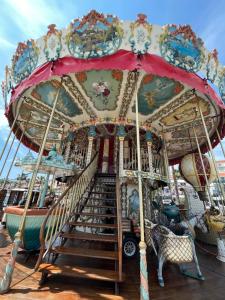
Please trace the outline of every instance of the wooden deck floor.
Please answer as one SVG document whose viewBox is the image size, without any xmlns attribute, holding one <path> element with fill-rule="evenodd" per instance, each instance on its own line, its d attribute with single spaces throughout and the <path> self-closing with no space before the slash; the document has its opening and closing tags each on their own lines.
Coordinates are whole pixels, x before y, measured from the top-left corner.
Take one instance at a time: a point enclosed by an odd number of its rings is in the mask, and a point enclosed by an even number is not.
<svg viewBox="0 0 225 300">
<path fill-rule="evenodd" d="M 126 274 L 126 281 L 120 287 L 120 296 L 114 296 L 114 285 L 110 283 L 95 282 L 86 280 L 75 279 L 63 277 L 50 277 L 44 286 L 40 288 L 38 283 L 41 275 L 38 273 L 31 274 L 35 259 L 34 255 L 25 263 L 25 255 L 19 255 L 14 274 L 12 289 L 5 295 L 0 296 L 0 300 L 34 300 L 38 299 L 55 300 L 76 300 L 85 299 L 102 300 L 111 299 L 120 300 L 124 299 L 131 300 L 139 299 L 139 270 L 138 259 L 124 260 L 124 271 Z M 198 250 L 198 255 L 202 271 L 205 277 L 205 281 L 203 282 L 182 276 L 179 271 L 176 265 L 166 264 L 164 271 L 165 287 L 161 289 L 158 285 L 156 277 L 156 260 L 153 255 L 148 256 L 149 274 L 149 284 L 151 300 L 225 300 L 225 264 L 218 261 L 215 257 Z M 0 233 L 0 274 L 1 276 L 8 258 L 6 254 L 10 248 L 5 232 Z M 70 257 L 69 260 L 73 259 L 74 264 L 78 263 L 76 260 Z M 215 252 L 216 248 L 209 249 Z"/>
</svg>

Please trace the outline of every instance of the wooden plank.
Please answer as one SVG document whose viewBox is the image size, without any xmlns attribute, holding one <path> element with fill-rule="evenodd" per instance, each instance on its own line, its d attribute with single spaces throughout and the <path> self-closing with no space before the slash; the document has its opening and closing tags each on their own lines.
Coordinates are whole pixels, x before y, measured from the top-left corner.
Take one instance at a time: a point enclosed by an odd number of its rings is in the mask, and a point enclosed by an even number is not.
<svg viewBox="0 0 225 300">
<path fill-rule="evenodd" d="M 80 222 L 68 222 L 69 225 L 74 226 L 88 227 L 101 228 L 113 228 L 111 229 L 115 228 L 113 229 L 117 228 L 117 224 L 112 224 L 100 223 L 96 223 Z"/>
<path fill-rule="evenodd" d="M 65 238 L 71 239 L 84 240 L 94 241 L 107 242 L 117 242 L 117 236 L 112 234 L 95 234 L 80 232 L 76 232 L 72 233 L 62 233 L 59 235 Z"/>
<path fill-rule="evenodd" d="M 46 272 L 50 274 L 59 275 L 69 276 L 74 277 L 84 278 L 96 280 L 106 281 L 117 282 L 121 282 L 121 278 L 119 280 L 118 273 L 112 270 L 99 269 L 93 268 L 80 267 L 60 266 L 55 265 L 51 264 L 41 264 L 39 267 L 39 271 L 42 272 Z"/>
<path fill-rule="evenodd" d="M 118 253 L 114 251 L 109 251 L 99 250 L 88 248 L 70 247 L 62 247 L 58 246 L 53 249 L 51 249 L 51 252 L 54 253 L 69 255 L 77 256 L 82 257 L 86 257 L 103 259 L 114 260 L 118 260 Z"/>
<path fill-rule="evenodd" d="M 110 201 L 114 201 L 115 203 L 116 199 L 117 198 L 101 198 L 91 197 L 91 196 L 87 199 L 92 200 L 94 200 L 98 201 L 96 200 L 103 201 L 107 201 L 105 202 Z"/>
<path fill-rule="evenodd" d="M 92 194 L 115 194 L 115 191 L 110 191 L 112 192 L 106 191 L 108 192 L 104 191 L 100 192 L 102 191 L 92 191 L 91 195 Z"/>
<path fill-rule="evenodd" d="M 81 213 L 75 213 L 75 215 L 88 216 L 94 216 L 100 218 L 115 218 L 118 216 L 111 214 L 101 214 L 95 213 L 83 212 Z"/>
<path fill-rule="evenodd" d="M 85 205 L 85 208 L 101 208 L 112 209 L 116 209 L 116 206 L 100 205 L 102 204 L 91 205 L 87 204 L 89 205 Z"/>
</svg>

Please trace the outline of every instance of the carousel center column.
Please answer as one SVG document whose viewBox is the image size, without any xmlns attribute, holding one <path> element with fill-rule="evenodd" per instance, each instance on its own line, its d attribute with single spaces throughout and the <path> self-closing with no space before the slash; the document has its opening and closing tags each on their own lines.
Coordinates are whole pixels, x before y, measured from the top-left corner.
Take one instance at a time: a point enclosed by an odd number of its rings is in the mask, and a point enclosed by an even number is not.
<svg viewBox="0 0 225 300">
<path fill-rule="evenodd" d="M 88 134 L 88 147 L 86 159 L 86 165 L 88 165 L 91 160 L 92 155 L 93 141 L 96 136 L 96 133 L 95 126 L 90 126 Z"/>
</svg>

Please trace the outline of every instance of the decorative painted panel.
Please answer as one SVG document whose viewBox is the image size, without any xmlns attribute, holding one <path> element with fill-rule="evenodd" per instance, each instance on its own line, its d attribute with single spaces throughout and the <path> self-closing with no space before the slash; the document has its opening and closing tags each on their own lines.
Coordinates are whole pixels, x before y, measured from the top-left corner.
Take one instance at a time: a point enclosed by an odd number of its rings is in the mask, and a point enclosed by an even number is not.
<svg viewBox="0 0 225 300">
<path fill-rule="evenodd" d="M 170 114 L 168 116 L 164 117 L 159 121 L 166 126 L 172 126 L 176 125 L 181 124 L 195 120 L 196 118 L 200 118 L 199 107 L 200 107 L 204 116 L 208 116 L 210 112 L 210 108 L 209 103 L 200 98 L 194 98 L 180 107 L 176 109 Z"/>
<path fill-rule="evenodd" d="M 223 67 L 217 60 L 216 51 L 210 52 L 204 48 L 202 40 L 196 37 L 190 26 L 186 25 L 182 26 L 170 25 L 163 26 L 148 24 L 145 14 L 139 14 L 136 21 L 121 21 L 115 16 L 101 14 L 95 11 L 92 11 L 81 19 L 76 19 L 71 23 L 67 29 L 57 30 L 54 24 L 49 25 L 47 34 L 37 39 L 37 41 L 30 40 L 24 43 L 20 43 L 12 60 L 12 65 L 8 70 L 3 86 L 7 86 L 8 92 L 19 82 L 30 75 L 35 69 L 49 61 L 64 57 L 73 56 L 80 58 L 96 58 L 115 53 L 120 50 L 131 51 L 138 54 L 143 54 L 147 53 L 163 57 L 170 63 L 191 72 L 202 71 L 204 77 L 212 81 L 217 85 L 220 83 L 220 74 Z"/>
<path fill-rule="evenodd" d="M 109 111 L 117 109 L 117 104 L 119 93 L 120 95 L 121 84 L 123 76 L 123 72 L 118 70 L 108 71 L 103 70 L 101 71 L 96 71 L 94 70 L 92 71 L 76 73 L 76 77 L 78 81 L 81 85 L 85 92 L 92 102 L 95 108 L 100 111 L 107 110 Z"/>
<path fill-rule="evenodd" d="M 211 81 L 212 82 L 214 82 L 216 78 L 218 70 L 218 53 L 216 49 L 215 49 L 210 53 L 208 55 L 207 63 L 206 67 L 206 71 L 207 79 Z"/>
<path fill-rule="evenodd" d="M 31 95 L 36 99 L 43 102 L 44 103 L 51 107 L 52 107 L 59 87 L 59 82 L 55 80 L 52 80 L 47 82 L 39 84 L 32 92 Z M 74 117 L 74 116 L 82 114 L 81 108 L 80 110 L 77 105 L 66 91 L 65 89 L 61 87 L 58 101 L 56 107 L 57 110 L 70 117 Z"/>
<path fill-rule="evenodd" d="M 204 60 L 203 47 L 203 41 L 199 38 L 197 38 L 195 34 L 189 25 L 180 26 L 174 25 L 168 25 L 164 27 L 164 32 L 160 38 L 160 43 L 161 55 L 170 63 L 176 66 L 192 72 L 196 72 L 200 69 L 202 64 Z"/>
<path fill-rule="evenodd" d="M 152 25 L 149 24 L 146 20 L 147 16 L 143 14 L 138 14 L 138 20 L 130 24 L 131 36 L 130 34 L 129 40 L 131 47 L 132 51 L 135 53 L 142 54 L 147 53 L 148 49 L 151 44 L 151 37 Z"/>
<path fill-rule="evenodd" d="M 57 26 L 54 24 L 52 24 L 48 26 L 48 30 L 49 29 L 45 37 L 44 38 L 45 43 L 44 50 L 46 58 L 49 61 L 59 59 L 62 48 L 62 44 L 61 39 L 62 32 L 58 30 L 55 27 Z"/>
<path fill-rule="evenodd" d="M 103 14 L 100 14 L 93 10 L 88 15 L 81 19 L 75 19 L 71 24 L 66 38 L 68 47 L 70 54 L 76 57 L 83 58 L 89 58 L 98 57 L 111 54 L 117 51 L 120 46 L 122 40 L 123 32 L 122 28 L 120 25 L 118 18 L 114 17 L 111 15 L 104 16 Z"/>
<path fill-rule="evenodd" d="M 43 112 L 45 111 L 40 111 L 32 107 L 32 111 L 30 105 L 25 102 L 24 102 L 20 110 L 20 115 L 23 120 L 26 120 L 30 118 L 30 121 L 35 123 L 40 126 L 44 125 L 45 127 L 49 119 L 49 115 L 45 113 Z M 56 129 L 60 128 L 63 123 L 59 121 L 54 118 L 51 123 L 51 127 L 56 128 Z"/>
<path fill-rule="evenodd" d="M 128 198 L 128 218 L 132 220 L 134 226 L 138 226 L 139 224 L 139 196 L 138 191 L 135 187 L 134 189 L 132 189 L 130 196 Z"/>
<path fill-rule="evenodd" d="M 158 108 L 163 105 L 177 95 L 183 90 L 184 86 L 178 82 L 165 77 L 160 77 L 150 74 L 144 76 L 142 80 L 141 85 L 138 92 L 138 102 L 139 112 L 143 115 L 147 115 L 151 114 Z M 133 112 L 135 112 L 135 108 L 133 105 Z"/>
<path fill-rule="evenodd" d="M 221 73 L 219 84 L 219 89 L 220 95 L 224 104 L 225 104 L 225 67 Z"/>
<path fill-rule="evenodd" d="M 12 62 L 12 73 L 15 83 L 18 83 L 29 75 L 30 75 L 37 65 L 38 59 L 39 50 L 36 46 L 35 41 L 31 39 L 32 40 L 29 40 L 25 43 L 19 43 L 15 54 L 13 57 Z"/>
</svg>

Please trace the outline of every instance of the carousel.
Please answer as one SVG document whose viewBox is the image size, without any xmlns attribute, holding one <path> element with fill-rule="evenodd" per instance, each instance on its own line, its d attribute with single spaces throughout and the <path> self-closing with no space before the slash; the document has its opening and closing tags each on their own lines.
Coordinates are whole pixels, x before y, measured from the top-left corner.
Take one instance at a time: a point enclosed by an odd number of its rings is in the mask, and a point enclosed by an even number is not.
<svg viewBox="0 0 225 300">
<path fill-rule="evenodd" d="M 196 227 L 206 235 L 213 232 L 218 242 L 218 258 L 224 260 L 225 252 L 222 234 L 224 227 L 224 206 L 225 192 L 216 167 L 216 159 L 213 148 L 219 144 L 225 155 L 221 141 L 225 134 L 224 118 L 225 100 L 225 68 L 219 63 L 216 49 L 208 52 L 203 42 L 193 31 L 190 26 L 169 24 L 162 27 L 149 23 L 145 14 L 139 14 L 135 21 L 122 21 L 114 16 L 92 11 L 82 18 L 73 20 L 67 28 L 59 29 L 53 24 L 49 25 L 47 33 L 38 39 L 19 43 L 10 66 L 5 68 L 5 81 L 1 84 L 5 103 L 5 113 L 11 129 L 0 157 L 4 169 L 9 151 L 14 152 L 14 160 L 21 144 L 38 154 L 26 167 L 33 172 L 24 208 L 14 207 L 10 215 L 13 220 L 13 213 L 21 216 L 14 239 L 12 252 L 1 283 L 1 293 L 6 292 L 10 288 L 17 252 L 23 241 L 32 193 L 38 172 L 56 173 L 55 179 L 64 182 L 58 197 L 51 207 L 45 208 L 45 213 L 39 226 L 38 248 L 40 253 L 34 269 L 42 273 L 41 285 L 50 276 L 67 276 L 114 282 L 116 294 L 120 285 L 127 281 L 123 271 L 123 256 L 134 256 L 139 250 L 140 258 L 140 299 L 149 299 L 146 248 L 153 249 L 159 260 L 158 276 L 159 284 L 163 287 L 162 265 L 167 260 L 179 264 L 183 274 L 200 280 L 204 279 L 198 264 L 194 241 Z M 195 205 L 202 205 L 201 215 L 188 216 L 188 205 L 180 201 L 177 188 L 175 199 L 166 205 L 163 196 L 165 188 L 172 190 L 170 168 L 175 165 L 179 165 L 180 172 L 186 181 L 192 185 L 198 194 Z M 60 258 L 66 256 L 99 259 L 101 268 L 96 267 L 96 263 L 89 262 L 88 266 L 60 264 Z M 209 187 L 215 181 L 220 192 L 219 207 L 215 206 Z M 196 262 L 196 274 L 188 273 L 182 266 L 182 262 Z M 50 167 L 48 158 L 53 156 L 60 155 L 58 163 L 53 160 Z M 114 262 L 111 269 L 104 269 L 104 261 Z M 176 226 L 185 230 L 182 235 L 177 234 Z M 17 149 L 12 147 L 15 139 L 20 140 Z M 87 249 L 82 247 L 82 243 L 91 241 Z M 24 161 L 16 164 L 25 168 Z M 43 207 L 43 200 L 36 211 Z M 76 240 L 76 244 L 70 242 Z"/>
</svg>

